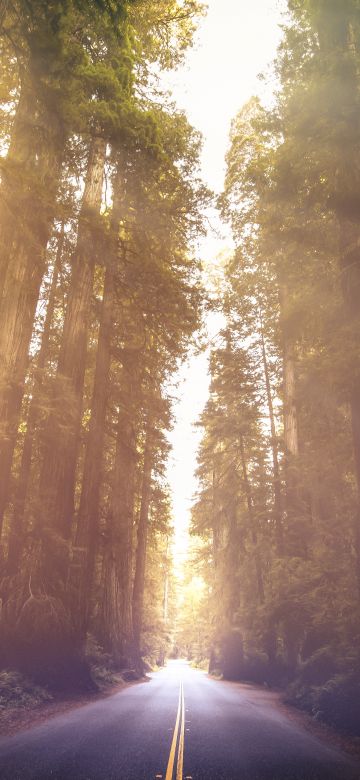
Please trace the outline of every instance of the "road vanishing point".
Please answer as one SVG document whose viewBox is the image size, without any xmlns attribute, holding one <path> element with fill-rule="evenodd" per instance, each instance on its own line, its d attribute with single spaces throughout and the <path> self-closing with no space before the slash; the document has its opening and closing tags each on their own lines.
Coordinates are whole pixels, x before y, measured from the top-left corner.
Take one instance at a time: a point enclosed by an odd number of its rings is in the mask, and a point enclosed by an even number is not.
<svg viewBox="0 0 360 780">
<path fill-rule="evenodd" d="M 149 681 L 133 685 L 109 697 L 78 707 L 10 737 L 0 739 L 0 780 L 277 780 L 360 780 L 360 763 L 305 730 L 298 719 L 279 706 L 273 694 L 261 688 L 211 679 L 205 673 L 191 668 L 185 662 L 173 661 L 164 669 L 151 675 Z"/>
</svg>

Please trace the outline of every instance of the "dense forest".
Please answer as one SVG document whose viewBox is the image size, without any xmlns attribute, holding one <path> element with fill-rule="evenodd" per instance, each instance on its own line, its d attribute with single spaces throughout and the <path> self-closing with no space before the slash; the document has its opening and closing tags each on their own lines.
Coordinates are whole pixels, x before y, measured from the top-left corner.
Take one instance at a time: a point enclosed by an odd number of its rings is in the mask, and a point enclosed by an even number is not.
<svg viewBox="0 0 360 780">
<path fill-rule="evenodd" d="M 218 201 L 222 216 L 230 223 L 236 248 L 227 265 L 216 302 L 224 316 L 223 327 L 212 350 L 210 396 L 200 422 L 203 432 L 198 471 L 200 487 L 193 513 L 192 528 L 198 543 L 194 561 L 207 586 L 196 604 L 199 633 L 188 637 L 190 654 L 198 658 L 211 653 L 210 665 L 230 677 L 288 686 L 288 698 L 334 724 L 360 732 L 360 621 L 359 602 L 360 580 L 360 179 L 359 156 L 360 103 L 360 4 L 345 0 L 288 2 L 288 14 L 272 77 L 277 85 L 272 107 L 262 105 L 256 97 L 243 106 L 232 123 L 224 191 Z M 191 579 L 189 596 L 184 605 L 184 615 L 189 615 Z M 182 622 L 180 636 L 187 639 Z"/>
<path fill-rule="evenodd" d="M 0 511 L 2 522 L 1 551 L 1 667 L 15 668 L 54 688 L 93 687 L 88 659 L 105 657 L 114 667 L 142 674 L 146 664 L 162 660 L 167 650 L 172 591 L 170 536 L 172 523 L 165 467 L 169 447 L 166 433 L 172 421 L 171 380 L 198 327 L 203 306 L 199 266 L 191 252 L 192 240 L 202 232 L 202 212 L 209 195 L 197 176 L 200 138 L 161 90 L 159 74 L 178 65 L 191 41 L 202 8 L 193 1 L 103 1 L 1 2 L 2 135 L 0 252 L 1 256 L 0 372 L 1 438 Z"/>
<path fill-rule="evenodd" d="M 215 295 L 208 293 L 195 246 L 206 230 L 207 210 L 213 199 L 200 177 L 201 138 L 162 87 L 161 74 L 181 65 L 205 8 L 195 0 L 2 0 L 0 7 L 1 82 L 0 323 L 0 568 L 1 625 L 0 664 L 54 690 L 96 689 L 98 676 L 117 669 L 139 676 L 172 653 L 186 652 L 193 661 L 210 660 L 210 670 L 231 678 L 287 687 L 287 698 L 333 724 L 360 734 L 360 8 L 357 0 L 289 0 L 282 38 L 271 77 L 275 93 L 270 106 L 253 97 L 232 122 L 224 190 L 216 201 L 222 220 L 230 226 L 235 246 Z M 179 367 L 195 343 L 210 309 L 221 312 L 223 325 L 210 350 L 210 396 L 198 425 L 204 430 L 198 465 L 199 490 L 193 505 L 191 557 L 180 597 L 172 566 L 173 517 L 166 475 L 174 410 L 174 383 Z"/>
</svg>

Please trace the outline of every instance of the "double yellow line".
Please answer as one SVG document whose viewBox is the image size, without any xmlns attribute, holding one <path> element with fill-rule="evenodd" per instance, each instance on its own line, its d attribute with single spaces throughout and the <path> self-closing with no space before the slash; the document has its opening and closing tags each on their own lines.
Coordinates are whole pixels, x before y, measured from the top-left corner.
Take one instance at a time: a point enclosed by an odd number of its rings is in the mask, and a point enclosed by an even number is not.
<svg viewBox="0 0 360 780">
<path fill-rule="evenodd" d="M 174 767 L 177 749 L 176 780 L 183 780 L 184 741 L 185 731 L 185 716 L 184 693 L 183 683 L 181 680 L 179 694 L 179 699 L 176 722 L 172 740 L 168 764 L 166 773 L 165 780 L 173 780 Z"/>
</svg>

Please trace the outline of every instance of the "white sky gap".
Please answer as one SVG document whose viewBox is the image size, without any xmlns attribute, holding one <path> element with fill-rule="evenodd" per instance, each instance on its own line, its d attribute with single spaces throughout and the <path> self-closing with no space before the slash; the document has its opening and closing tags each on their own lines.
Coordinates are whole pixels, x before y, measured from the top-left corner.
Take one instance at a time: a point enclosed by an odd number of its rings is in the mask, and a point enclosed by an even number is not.
<svg viewBox="0 0 360 780">
<path fill-rule="evenodd" d="M 225 160 L 231 121 L 243 105 L 252 95 L 257 94 L 265 101 L 271 99 L 272 87 L 257 79 L 258 73 L 267 72 L 269 64 L 274 59 L 281 34 L 282 14 L 285 10 L 285 0 L 209 0 L 207 17 L 201 22 L 194 48 L 188 53 L 185 65 L 175 73 L 167 74 L 163 79 L 164 86 L 170 89 L 178 107 L 185 110 L 191 124 L 203 134 L 204 144 L 201 162 L 203 179 L 216 192 L 222 191 L 225 169 Z M 208 372 L 208 354 L 190 357 L 179 373 L 180 384 L 177 394 L 180 400 L 175 409 L 176 424 L 169 437 L 173 447 L 169 462 L 168 477 L 172 493 L 175 530 L 174 553 L 178 571 L 186 554 L 187 534 L 191 504 L 197 486 L 195 476 L 197 451 L 202 433 L 193 428 L 207 400 L 209 381 Z M 200 244 L 199 253 L 205 268 L 215 269 L 218 255 L 231 252 L 231 239 L 226 227 L 216 224 L 223 236 L 217 237 L 211 232 Z M 210 337 L 214 336 L 220 325 L 218 317 L 212 316 L 208 323 Z"/>
</svg>

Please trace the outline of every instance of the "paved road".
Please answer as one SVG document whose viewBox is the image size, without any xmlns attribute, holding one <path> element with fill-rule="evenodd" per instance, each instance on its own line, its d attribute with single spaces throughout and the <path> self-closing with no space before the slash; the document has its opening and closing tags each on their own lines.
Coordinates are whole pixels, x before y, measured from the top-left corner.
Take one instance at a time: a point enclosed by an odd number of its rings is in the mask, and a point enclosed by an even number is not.
<svg viewBox="0 0 360 780">
<path fill-rule="evenodd" d="M 266 780 L 360 780 L 360 764 L 310 735 L 278 708 L 272 695 L 260 689 L 212 680 L 203 673 L 191 669 L 185 664 L 173 661 L 166 669 L 152 676 L 151 681 L 132 686 L 113 696 L 71 711 L 12 737 L 0 739 L 0 780 L 151 780 Z"/>
</svg>

